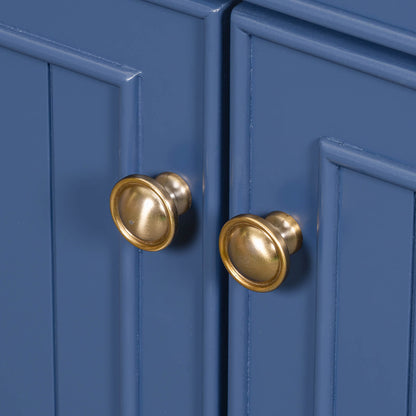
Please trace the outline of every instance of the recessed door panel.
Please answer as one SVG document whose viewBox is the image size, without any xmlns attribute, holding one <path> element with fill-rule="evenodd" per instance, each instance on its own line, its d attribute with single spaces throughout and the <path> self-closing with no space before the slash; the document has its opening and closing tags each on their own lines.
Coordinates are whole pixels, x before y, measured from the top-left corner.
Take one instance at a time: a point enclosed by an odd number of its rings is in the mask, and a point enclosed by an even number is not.
<svg viewBox="0 0 416 416">
<path fill-rule="evenodd" d="M 416 28 L 415 23 L 412 17 L 415 11 L 415 4 L 410 0 L 402 0 L 394 2 L 387 0 L 378 1 L 374 0 L 363 2 L 356 0 L 326 0 L 322 1 L 312 0 L 298 0 L 294 1 L 286 0 L 251 0 L 251 2 L 291 15 L 321 24 L 327 27 L 336 28 L 341 31 L 345 31 L 348 33 L 359 33 L 371 37 L 376 37 L 382 42 L 387 44 L 396 40 L 390 39 L 390 33 L 386 36 L 381 33 L 383 30 L 387 32 L 394 30 L 398 35 L 403 47 L 406 42 L 402 42 L 406 36 L 412 36 Z"/>
<path fill-rule="evenodd" d="M 365 415 L 372 412 L 382 415 L 405 413 L 412 380 L 408 381 L 413 358 L 411 327 L 412 318 L 413 200 L 413 184 L 406 182 L 416 167 L 414 136 L 416 125 L 413 114 L 416 106 L 414 59 L 408 56 L 247 5 L 240 5 L 233 11 L 231 109 L 231 216 L 247 212 L 262 216 L 273 210 L 283 210 L 299 220 L 304 239 L 302 249 L 293 255 L 288 277 L 277 290 L 266 294 L 249 292 L 230 280 L 229 411 L 231 415 L 311 414 L 314 407 L 316 415 L 348 414 Z M 344 168 L 343 159 L 327 176 L 320 161 L 324 137 L 330 137 L 335 147 L 359 149 L 371 160 L 391 160 L 391 177 L 353 167 Z M 334 180 L 340 169 L 342 190 L 327 191 L 326 181 Z M 328 198 L 331 209 L 336 213 L 339 205 L 339 225 L 322 205 Z M 382 227 L 387 213 L 396 212 L 398 219 Z M 334 233 L 338 225 L 340 230 L 333 239 L 323 238 L 323 232 Z M 381 238 L 387 232 L 396 241 L 391 245 Z M 334 271 L 339 270 L 339 285 L 335 290 Z M 333 322 L 328 317 L 336 309 L 340 316 Z M 379 382 L 375 376 L 378 370 L 384 375 Z M 384 268 L 381 261 L 391 256 Z M 327 270 L 329 261 L 335 269 Z M 390 394 L 381 394 L 390 387 Z"/>
<path fill-rule="evenodd" d="M 47 325 L 51 325 L 51 384 L 45 387 L 58 414 L 130 416 L 145 415 L 219 415 L 226 411 L 223 362 L 225 358 L 224 281 L 217 251 L 217 237 L 225 206 L 222 202 L 223 90 L 224 73 L 223 56 L 223 14 L 229 3 L 206 4 L 195 1 L 157 1 L 158 5 L 142 1 L 123 0 L 119 2 L 89 0 L 69 9 L 48 0 L 42 0 L 34 10 L 30 1 L 9 2 L 3 4 L 0 44 L 27 60 L 38 62 L 43 71 L 33 82 L 38 89 L 38 78 L 44 77 L 36 99 L 43 100 L 46 155 L 32 175 L 41 175 L 49 198 L 38 210 L 47 213 L 48 228 L 42 227 L 42 233 L 49 236 L 47 281 L 50 285 Z M 172 171 L 184 177 L 190 186 L 193 199 L 192 209 L 180 218 L 177 236 L 166 250 L 156 253 L 142 253 L 122 238 L 111 218 L 109 200 L 113 185 L 124 176 L 138 173 L 153 176 L 165 171 Z M 6 125 L 5 137 L 20 113 L 29 119 L 35 99 L 31 95 L 20 111 L 16 105 L 4 114 L 11 122 Z M 0 373 L 0 381 L 14 391 L 18 385 L 9 386 Z M 12 68 L 3 71 L 5 85 Z M 37 155 L 29 149 L 25 160 Z M 13 325 L 13 317 L 7 317 L 7 325 Z M 9 142 L 2 138 L 6 151 Z M 10 294 L 10 303 L 18 295 Z M 22 130 L 16 133 L 21 141 Z M 28 263 L 27 276 L 32 274 Z"/>
<path fill-rule="evenodd" d="M 409 17 L 416 11 L 414 3 L 408 0 L 400 0 L 400 2 L 393 3 L 389 1 L 370 1 L 366 2 L 339 0 L 328 0 L 321 2 L 336 8 L 341 9 L 355 14 L 361 17 L 372 19 L 378 22 L 386 23 L 390 25 L 409 30 L 414 32 L 416 28 L 414 21 Z M 319 2 L 311 1 L 312 5 Z"/>
<path fill-rule="evenodd" d="M 119 87 L 57 67 L 51 67 L 52 109 L 53 189 L 55 307 L 56 333 L 57 398 L 57 407 L 62 415 L 82 414 L 87 407 L 93 414 L 112 415 L 118 412 L 120 373 L 120 285 L 119 281 L 120 259 L 119 240 L 110 220 L 108 188 L 118 173 Z"/>
<path fill-rule="evenodd" d="M 367 40 L 372 42 L 415 55 L 415 22 L 413 18 L 415 11 L 415 4 L 410 0 L 401 0 L 394 2 L 387 0 L 370 0 L 364 2 L 357 0 L 249 0 L 251 2 L 286 15 L 295 17 L 331 29 Z"/>
<path fill-rule="evenodd" d="M 51 228 L 50 205 L 50 176 L 48 67 L 45 63 L 0 47 L 1 74 L 0 81 L 0 134 L 1 138 L 0 165 L 1 200 L 0 214 L 0 415 L 40 414 L 50 416 L 54 414 L 54 365 L 53 342 Z"/>
<path fill-rule="evenodd" d="M 409 167 L 349 145 L 331 140 L 321 140 L 321 190 L 318 264 L 316 354 L 315 405 L 317 414 L 330 414 L 335 410 L 338 414 L 359 413 L 403 414 L 408 410 L 413 380 L 408 374 L 413 371 L 413 307 L 414 205 L 415 171 Z M 392 221 L 388 219 L 393 211 L 396 218 Z M 387 243 L 390 237 L 394 244 Z"/>
<path fill-rule="evenodd" d="M 408 375 L 411 316 L 413 237 L 414 195 L 413 191 L 343 168 L 339 168 L 339 186 L 338 269 L 333 297 L 337 310 L 334 325 L 338 329 L 334 341 L 334 353 L 336 357 L 336 368 L 334 372 L 334 382 L 335 408 L 338 415 L 374 413 L 397 414 L 406 414 L 408 389 Z M 322 256 L 326 256 L 324 246 Z"/>
</svg>

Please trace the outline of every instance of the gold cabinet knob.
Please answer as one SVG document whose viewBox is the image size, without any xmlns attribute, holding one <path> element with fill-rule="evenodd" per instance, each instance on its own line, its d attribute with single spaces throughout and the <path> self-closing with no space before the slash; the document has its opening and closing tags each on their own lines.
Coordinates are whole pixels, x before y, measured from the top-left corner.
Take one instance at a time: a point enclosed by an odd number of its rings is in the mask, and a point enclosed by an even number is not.
<svg viewBox="0 0 416 416">
<path fill-rule="evenodd" d="M 175 173 L 165 172 L 154 178 L 142 175 L 131 175 L 122 179 L 113 187 L 110 198 L 110 208 L 113 219 L 119 231 L 130 243 L 139 248 L 148 251 L 158 251 L 169 245 L 173 238 L 177 227 L 178 216 L 186 212 L 191 206 L 192 199 L 190 189 L 185 180 Z"/>
<path fill-rule="evenodd" d="M 222 260 L 230 275 L 242 285 L 248 289 L 258 292 L 267 292 L 276 289 L 284 280 L 288 271 L 290 255 L 299 250 L 302 245 L 302 233 L 299 225 L 294 218 L 284 212 L 276 211 L 263 218 L 249 214 L 236 216 L 227 222 L 222 228 L 219 239 L 219 249 Z"/>
</svg>

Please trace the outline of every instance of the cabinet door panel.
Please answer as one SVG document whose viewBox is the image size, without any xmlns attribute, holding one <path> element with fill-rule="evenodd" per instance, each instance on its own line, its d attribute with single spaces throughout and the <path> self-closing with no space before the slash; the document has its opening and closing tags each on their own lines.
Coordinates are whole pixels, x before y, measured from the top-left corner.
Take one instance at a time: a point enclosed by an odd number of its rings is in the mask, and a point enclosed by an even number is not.
<svg viewBox="0 0 416 416">
<path fill-rule="evenodd" d="M 0 82 L 0 127 L 1 137 L 0 166 L 1 199 L 0 218 L 0 414 L 9 415 L 39 414 L 50 416 L 54 414 L 53 388 L 54 377 L 53 348 L 51 227 L 50 208 L 48 94 L 48 66 L 43 62 L 0 48 L 1 73 Z"/>
<path fill-rule="evenodd" d="M 118 386 L 120 381 L 118 370 L 120 366 L 119 336 L 120 326 L 120 291 L 117 276 L 120 265 L 119 242 L 115 235 L 108 207 L 108 186 L 117 175 L 118 165 L 117 138 L 119 89 L 114 86 L 52 65 L 51 73 L 52 107 L 53 120 L 52 129 L 53 169 L 54 264 L 56 339 L 56 362 L 58 385 L 56 401 L 58 412 L 63 415 L 82 414 L 86 408 L 93 414 L 110 415 L 116 414 L 119 400 Z"/>
<path fill-rule="evenodd" d="M 284 13 L 348 33 L 360 35 L 370 39 L 374 38 L 386 45 L 394 43 L 405 48 L 412 48 L 416 26 L 413 17 L 415 11 L 415 4 L 410 0 L 400 0 L 394 3 L 388 0 L 371 0 L 364 2 L 356 0 L 325 0 L 321 1 L 313 0 L 250 0 L 250 2 Z M 391 38 L 394 32 L 396 39 Z"/>
<path fill-rule="evenodd" d="M 293 416 L 311 414 L 313 407 L 317 416 L 376 413 L 380 415 L 403 414 L 408 410 L 413 375 L 413 268 L 415 143 L 413 137 L 416 126 L 413 114 L 416 107 L 414 58 L 279 15 L 272 15 L 250 5 L 239 5 L 234 9 L 232 27 L 231 136 L 231 216 L 247 212 L 262 216 L 273 210 L 283 210 L 298 219 L 303 231 L 304 243 L 301 251 L 293 255 L 288 278 L 276 291 L 264 294 L 249 292 L 230 280 L 229 413 L 233 416 L 244 414 L 263 415 L 288 414 Z M 336 149 L 337 159 L 325 156 L 325 146 Z M 397 221 L 385 218 L 389 213 L 397 217 Z M 344 153 L 352 155 L 348 164 Z M 395 243 L 387 242 L 389 234 Z"/>
<path fill-rule="evenodd" d="M 407 0 L 400 0 L 399 2 L 393 3 L 386 1 L 369 1 L 365 3 L 357 1 L 349 1 L 343 0 L 339 1 L 335 0 L 326 0 L 322 2 L 336 8 L 351 12 L 361 17 L 372 19 L 376 21 L 381 22 L 407 30 L 415 32 L 416 27 L 413 20 L 409 17 L 416 11 L 414 2 Z M 312 5 L 317 2 L 311 1 Z"/>
<path fill-rule="evenodd" d="M 338 203 L 337 240 L 336 251 L 337 273 L 327 277 L 320 267 L 318 298 L 320 312 L 318 316 L 318 331 L 319 358 L 317 362 L 317 399 L 322 408 L 331 405 L 339 415 L 376 413 L 381 414 L 407 414 L 409 349 L 411 323 L 413 235 L 414 192 L 343 167 L 338 169 L 338 195 L 322 196 Z M 332 253 L 321 240 L 322 262 L 327 262 Z M 332 389 L 335 400 L 329 398 L 326 381 L 331 375 L 334 379 Z M 323 311 L 323 302 L 330 302 L 334 311 L 330 319 Z M 333 349 L 334 358 L 323 356 L 322 351 L 327 351 L 325 343 Z M 322 218 L 325 228 L 328 215 Z M 393 212 L 395 220 L 389 220 Z M 327 366 L 331 366 L 331 372 L 327 371 Z"/>
<path fill-rule="evenodd" d="M 223 361 L 225 357 L 224 280 L 217 250 L 217 237 L 222 219 L 222 192 L 223 79 L 223 25 L 228 2 L 158 1 L 158 5 L 136 0 L 88 0 L 67 7 L 50 0 L 43 0 L 35 6 L 28 0 L 6 1 L 2 5 L 1 45 L 17 54 L 33 57 L 45 67 L 45 78 L 42 93 L 47 99 L 45 105 L 46 149 L 53 157 L 41 163 L 47 174 L 47 190 L 53 195 L 39 208 L 48 212 L 52 272 L 46 277 L 55 294 L 49 304 L 49 318 L 54 322 L 51 357 L 55 357 L 52 384 L 47 387 L 59 414 L 133 416 L 142 415 L 219 415 L 226 410 Z M 109 210 L 109 197 L 112 187 L 121 177 L 135 172 L 153 176 L 164 171 L 173 171 L 184 176 L 191 186 L 194 207 L 181 218 L 177 235 L 170 247 L 159 253 L 141 253 L 122 238 L 113 223 Z M 7 378 L 0 372 L 0 384 L 7 384 Z M 23 114 L 31 111 L 22 107 Z"/>
</svg>

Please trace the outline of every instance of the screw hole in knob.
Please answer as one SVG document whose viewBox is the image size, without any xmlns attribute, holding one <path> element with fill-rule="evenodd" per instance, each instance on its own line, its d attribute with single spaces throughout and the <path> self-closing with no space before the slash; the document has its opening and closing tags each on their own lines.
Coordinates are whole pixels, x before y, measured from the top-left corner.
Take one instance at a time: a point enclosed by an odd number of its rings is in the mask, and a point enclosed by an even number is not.
<svg viewBox="0 0 416 416">
<path fill-rule="evenodd" d="M 192 199 L 189 187 L 185 180 L 177 174 L 170 172 L 165 172 L 154 178 L 143 175 L 131 175 L 122 179 L 113 187 L 110 198 L 110 208 L 113 219 L 120 232 L 130 243 L 139 248 L 148 251 L 157 251 L 161 250 L 171 243 L 177 228 L 178 216 L 184 213 L 191 207 Z"/>
<path fill-rule="evenodd" d="M 227 222 L 222 228 L 219 239 L 219 250 L 224 265 L 231 276 L 246 288 L 258 292 L 267 292 L 276 289 L 285 279 L 289 266 L 289 256 L 302 247 L 302 233 L 299 225 L 294 218 L 284 212 L 276 211 L 263 218 L 249 214 L 236 216 Z"/>
</svg>

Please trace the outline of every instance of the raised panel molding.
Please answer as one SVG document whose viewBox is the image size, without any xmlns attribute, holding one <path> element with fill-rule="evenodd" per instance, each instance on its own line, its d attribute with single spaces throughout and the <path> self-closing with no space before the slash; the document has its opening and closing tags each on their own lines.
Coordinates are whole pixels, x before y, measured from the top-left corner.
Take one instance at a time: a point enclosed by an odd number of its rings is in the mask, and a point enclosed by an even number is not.
<svg viewBox="0 0 416 416">
<path fill-rule="evenodd" d="M 197 18 L 208 19 L 211 14 L 212 15 L 220 15 L 236 1 L 234 0 L 224 2 L 213 0 L 214 1 L 208 0 L 201 1 L 195 0 L 144 0 L 150 3 L 155 4 L 163 7 L 169 9 L 183 13 Z M 210 20 L 216 20 L 215 19 L 209 19 Z"/>
<path fill-rule="evenodd" d="M 223 340 L 227 337 L 227 325 L 224 318 L 226 311 L 226 294 L 224 290 L 225 271 L 218 255 L 217 243 L 219 232 L 227 216 L 228 207 L 226 203 L 228 187 L 224 185 L 224 178 L 228 171 L 224 163 L 224 139 L 228 137 L 228 55 L 229 34 L 227 29 L 232 8 L 239 0 L 216 1 L 204 0 L 145 0 L 150 3 L 204 20 L 205 41 L 204 56 L 205 60 L 204 71 L 204 89 L 203 164 L 203 176 L 202 180 L 204 185 L 203 200 L 202 236 L 204 249 L 202 274 L 203 282 L 203 314 L 202 343 L 204 347 L 202 370 L 203 386 L 202 415 L 216 415 L 226 407 L 227 386 L 225 349 Z M 218 343 L 218 331 L 220 331 L 220 340 Z"/>
<path fill-rule="evenodd" d="M 354 13 L 345 11 L 339 8 L 326 5 L 320 2 L 314 2 L 302 0 L 253 0 L 253 3 L 257 3 L 268 7 L 282 13 L 351 35 L 414 55 L 416 54 L 415 39 L 415 33 L 367 18 Z"/>
<path fill-rule="evenodd" d="M 391 276 L 391 279 L 399 279 L 396 286 L 401 284 L 410 289 L 408 303 L 402 300 L 404 309 L 408 308 L 410 316 L 404 316 L 400 321 L 408 321 L 408 330 L 407 339 L 394 340 L 407 351 L 408 357 L 389 357 L 390 361 L 395 360 L 404 361 L 408 367 L 401 381 L 407 388 L 400 392 L 405 398 L 402 406 L 407 407 L 407 414 L 412 414 L 412 403 L 411 398 L 413 394 L 414 348 L 413 342 L 414 334 L 414 248 L 415 225 L 414 211 L 415 207 L 414 196 L 416 189 L 416 171 L 411 168 L 339 141 L 325 138 L 320 140 L 320 196 L 318 228 L 318 265 L 316 331 L 316 347 L 315 416 L 330 416 L 336 412 L 337 391 L 335 386 L 337 382 L 337 343 L 341 330 L 338 322 L 340 293 L 339 286 L 340 267 L 339 262 L 340 252 L 339 248 L 343 237 L 340 232 L 342 188 L 341 183 L 341 169 L 357 172 L 362 175 L 402 188 L 410 192 L 409 217 L 402 219 L 410 224 L 410 241 L 390 241 L 387 234 L 385 244 L 411 246 L 408 264 L 399 263 L 403 268 L 410 267 L 409 277 L 404 276 L 400 273 Z M 362 238 L 372 241 L 373 235 L 356 235 L 357 239 Z M 369 275 L 368 279 L 375 279 L 369 283 L 377 285 L 377 276 Z M 394 223 L 395 212 L 391 212 L 393 218 L 386 218 L 386 222 Z M 391 257 L 388 261 L 394 266 L 396 259 Z M 395 382 L 397 390 L 396 396 L 400 390 Z M 395 311 L 389 310 L 390 316 Z M 362 290 L 358 285 L 356 291 Z M 359 322 L 355 322 L 358 330 Z"/>
<path fill-rule="evenodd" d="M 251 37 L 256 37 L 345 66 L 416 90 L 416 61 L 414 57 L 391 49 L 358 39 L 293 18 L 276 13 L 271 13 L 254 5 L 246 4 L 235 7 L 232 18 L 233 26 L 232 32 L 233 42 L 235 43 L 234 54 L 249 64 Z M 236 49 L 238 44 L 240 50 Z"/>
<path fill-rule="evenodd" d="M 223 338 L 226 338 L 227 325 L 224 319 L 226 297 L 224 271 L 217 252 L 217 238 L 228 208 L 225 202 L 227 189 L 223 180 L 223 139 L 228 133 L 228 87 L 228 58 L 225 52 L 229 38 L 226 24 L 232 5 L 237 1 L 149 0 L 150 3 L 203 20 L 205 34 L 204 39 L 203 108 L 203 136 L 194 139 L 203 142 L 202 181 L 204 185 L 202 206 L 201 231 L 203 242 L 203 267 L 201 272 L 203 283 L 203 314 L 202 343 L 203 347 L 202 380 L 202 415 L 216 415 L 226 407 L 226 360 Z M 120 87 L 120 139 L 119 143 L 120 163 L 120 177 L 140 168 L 140 150 L 142 139 L 140 113 L 142 107 L 140 90 L 145 75 L 140 71 L 71 48 L 8 26 L 0 25 L 0 45 L 43 61 Z M 136 318 L 140 307 L 141 273 L 137 250 L 132 247 L 122 248 L 121 255 L 121 320 L 121 411 L 123 416 L 140 414 L 139 379 L 141 357 L 140 348 L 134 348 L 140 336 L 140 318 Z"/>
<path fill-rule="evenodd" d="M 251 154 L 253 150 L 253 92 L 256 87 L 253 82 L 254 67 L 253 38 L 259 38 L 349 68 L 416 90 L 416 61 L 412 56 L 330 30 L 250 4 L 244 3 L 235 7 L 232 15 L 231 38 L 231 74 L 230 153 L 238 156 L 231 159 L 230 200 L 230 216 L 252 211 L 252 177 Z M 229 310 L 230 315 L 229 342 L 229 388 L 229 415 L 251 414 L 251 368 L 254 357 L 251 350 L 252 342 L 252 294 L 230 279 Z M 336 185 L 336 171 L 341 166 L 410 190 L 416 191 L 416 172 L 410 168 L 370 154 L 352 146 L 344 145 L 328 140 L 322 140 L 321 145 L 326 162 L 321 166 L 321 174 L 324 181 L 321 186 L 333 189 Z M 319 330 L 326 349 L 319 348 L 317 365 L 319 370 L 317 391 L 321 390 L 327 392 L 316 398 L 316 416 L 333 416 L 331 389 L 331 364 L 326 354 L 332 352 L 327 333 L 330 323 L 328 318 Z M 303 18 L 306 13 L 319 14 L 321 7 L 307 8 L 301 15 L 300 8 L 304 1 L 293 2 L 293 7 L 283 0 L 275 3 L 282 4 L 282 11 L 292 10 L 289 14 Z M 336 238 L 329 229 L 327 237 L 321 237 L 322 229 L 319 230 L 321 246 L 334 244 Z M 414 46 L 410 45 L 411 37 L 406 37 L 407 46 L 402 49 L 414 54 Z M 325 215 L 325 223 L 336 224 L 336 219 Z M 392 46 L 401 36 L 394 37 L 387 46 Z M 330 12 L 322 18 L 330 23 Z M 325 251 L 325 256 L 331 256 L 335 253 Z M 333 208 L 329 215 L 337 215 Z M 367 38 L 382 43 L 380 38 L 375 39 Z M 389 32 L 383 30 L 382 37 Z M 332 273 L 322 270 L 318 273 Z M 321 23 L 317 16 L 314 21 Z M 330 204 L 337 204 L 331 199 Z M 322 173 L 328 169 L 328 174 Z"/>
<path fill-rule="evenodd" d="M 49 145 L 47 118 L 48 114 L 47 78 L 49 69 L 45 63 L 0 47 L 1 74 L 0 83 L 0 128 L 2 140 L 2 150 L 0 154 L 0 185 L 3 194 L 1 207 L 0 226 L 2 231 L 0 237 L 0 331 L 1 335 L 0 350 L 0 414 L 41 414 L 45 416 L 54 416 L 54 377 L 52 315 L 51 240 Z M 24 193 L 17 184 L 29 183 Z M 22 252 L 22 244 L 30 249 Z M 26 392 L 22 401 L 22 391 Z"/>
<path fill-rule="evenodd" d="M 139 70 L 123 66 L 51 41 L 4 25 L 0 25 L 0 46 L 34 58 L 42 61 L 48 64 L 48 91 L 51 98 L 51 66 L 58 66 L 66 69 L 118 87 L 120 92 L 119 117 L 119 164 L 120 176 L 126 175 L 140 165 L 139 161 L 141 136 L 140 131 L 140 94 L 142 75 Z M 121 415 L 125 416 L 138 414 L 138 374 L 140 363 L 139 351 L 137 347 L 137 337 L 140 332 L 139 320 L 137 314 L 140 301 L 138 290 L 138 273 L 137 262 L 138 252 L 132 246 L 122 245 L 120 249 L 120 379 L 121 386 L 120 393 L 120 403 Z"/>
</svg>

